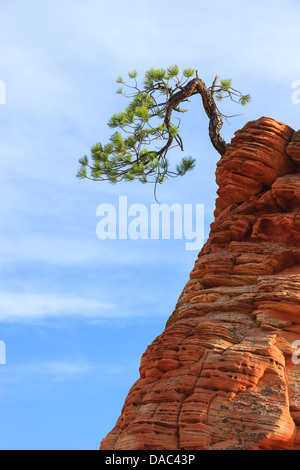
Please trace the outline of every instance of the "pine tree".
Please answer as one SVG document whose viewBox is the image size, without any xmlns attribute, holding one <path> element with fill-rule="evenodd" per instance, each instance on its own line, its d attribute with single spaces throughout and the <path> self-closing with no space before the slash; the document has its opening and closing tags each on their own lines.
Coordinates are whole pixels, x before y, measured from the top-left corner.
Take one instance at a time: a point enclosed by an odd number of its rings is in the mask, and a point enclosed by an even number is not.
<svg viewBox="0 0 300 470">
<path fill-rule="evenodd" d="M 183 113 L 188 110 L 180 108 L 180 104 L 188 101 L 191 96 L 200 94 L 205 111 L 209 119 L 209 135 L 213 145 L 220 155 L 224 154 L 228 146 L 220 134 L 224 117 L 217 107 L 216 102 L 228 98 L 244 106 L 250 101 L 250 95 L 244 95 L 232 87 L 231 79 L 223 79 L 215 78 L 211 87 L 207 87 L 203 81 L 198 76 L 197 71 L 191 68 L 184 69 L 180 78 L 178 65 L 174 65 L 164 69 L 157 69 L 151 68 L 146 71 L 142 87 L 138 86 L 136 70 L 129 73 L 130 84 L 126 83 L 120 76 L 116 82 L 121 85 L 117 93 L 131 99 L 124 111 L 116 113 L 109 119 L 108 126 L 116 130 L 110 138 L 109 143 L 103 145 L 99 142 L 92 146 L 90 160 L 86 155 L 79 160 L 80 168 L 77 174 L 78 178 L 86 178 L 98 181 L 107 180 L 112 183 L 137 180 L 143 183 L 152 182 L 156 184 L 162 183 L 169 177 L 182 176 L 195 167 L 195 159 L 184 156 L 172 171 L 167 158 L 168 152 L 175 147 L 179 147 L 183 152 L 183 143 L 179 133 L 180 120 L 172 122 L 173 113 Z"/>
</svg>

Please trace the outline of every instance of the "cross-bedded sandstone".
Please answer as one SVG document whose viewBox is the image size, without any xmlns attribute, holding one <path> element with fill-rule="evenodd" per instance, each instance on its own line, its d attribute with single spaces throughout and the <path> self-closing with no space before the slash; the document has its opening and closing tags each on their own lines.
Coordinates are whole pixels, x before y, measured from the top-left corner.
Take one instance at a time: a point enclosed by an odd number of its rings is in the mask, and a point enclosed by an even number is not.
<svg viewBox="0 0 300 470">
<path fill-rule="evenodd" d="M 283 123 L 264 117 L 248 123 L 236 133 L 228 149 L 217 165 L 216 178 L 219 186 L 215 214 L 209 237 L 202 249 L 174 310 L 167 322 L 165 331 L 153 341 L 141 358 L 140 377 L 130 390 L 123 407 L 121 415 L 114 428 L 102 441 L 100 449 L 186 450 L 237 449 L 300 449 L 300 364 L 296 364 L 292 359 L 294 341 L 300 338 L 300 134 Z"/>
</svg>

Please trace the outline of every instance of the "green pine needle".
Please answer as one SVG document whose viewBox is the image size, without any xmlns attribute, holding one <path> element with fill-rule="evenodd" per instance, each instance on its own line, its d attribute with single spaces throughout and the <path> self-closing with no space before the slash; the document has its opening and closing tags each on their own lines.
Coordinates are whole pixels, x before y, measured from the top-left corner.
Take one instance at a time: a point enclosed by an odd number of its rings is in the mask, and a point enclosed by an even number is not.
<svg viewBox="0 0 300 470">
<path fill-rule="evenodd" d="M 239 100 L 239 101 L 241 104 L 241 105 L 245 106 L 247 104 L 251 101 L 251 98 L 249 94 L 245 95 L 242 95 Z"/>
</svg>

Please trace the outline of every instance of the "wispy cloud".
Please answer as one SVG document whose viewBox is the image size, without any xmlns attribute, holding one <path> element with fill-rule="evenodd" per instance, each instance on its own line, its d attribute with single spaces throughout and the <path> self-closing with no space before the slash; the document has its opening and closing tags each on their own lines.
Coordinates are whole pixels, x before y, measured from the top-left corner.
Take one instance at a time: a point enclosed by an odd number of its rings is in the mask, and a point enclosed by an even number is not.
<svg viewBox="0 0 300 470">
<path fill-rule="evenodd" d="M 99 302 L 100 301 L 90 300 L 74 296 L 61 296 L 37 294 L 3 293 L 0 296 L 0 321 L 10 322 L 21 321 L 33 321 L 48 318 L 53 318 L 79 316 L 86 318 L 98 318 L 113 316 L 113 305 Z"/>
<path fill-rule="evenodd" d="M 89 361 L 82 359 L 76 359 L 72 360 L 38 360 L 30 362 L 13 365 L 7 364 L 2 368 L 0 385 L 1 393 L 18 394 L 20 385 L 22 392 L 27 389 L 43 389 L 58 385 L 59 386 L 72 381 L 90 381 L 92 377 L 96 381 L 101 380 L 102 384 L 107 383 L 118 382 L 125 376 L 131 376 L 138 368 L 138 364 L 114 365 L 95 364 Z"/>
<path fill-rule="evenodd" d="M 17 1 L 19 14 L 12 14 L 8 6 L 5 17 L 6 36 L 13 34 L 17 40 L 21 37 L 23 41 L 18 41 L 20 47 L 11 51 L 15 63 L 19 67 L 18 59 L 30 65 L 32 72 L 28 78 L 36 81 L 42 72 L 46 71 L 51 97 L 57 96 L 56 67 L 64 71 L 66 67 L 75 69 L 78 63 L 87 68 L 94 74 L 99 63 L 107 69 L 107 74 L 118 64 L 131 67 L 155 65 L 146 62 L 154 59 L 161 62 L 168 60 L 175 61 L 197 60 L 205 65 L 214 63 L 224 68 L 227 62 L 237 70 L 250 68 L 249 63 L 256 65 L 253 75 L 258 71 L 262 74 L 272 76 L 275 81 L 278 77 L 278 71 L 281 75 L 288 73 L 288 65 L 296 70 L 297 64 L 293 57 L 293 49 L 286 46 L 298 42 L 298 32 L 297 23 L 299 7 L 296 1 L 288 0 L 284 3 L 279 0 L 251 0 L 210 3 L 203 1 L 187 0 L 184 10 L 181 2 L 175 0 L 162 2 L 153 0 L 150 9 L 148 4 L 134 0 L 129 2 L 88 0 L 83 4 L 67 0 L 62 3 L 56 0 L 41 10 L 40 4 L 30 9 L 21 2 Z M 40 16 L 45 14 L 53 28 L 45 28 Z M 32 50 L 32 57 L 21 53 L 23 48 Z M 162 34 L 168 39 L 161 44 Z M 30 34 L 26 34 L 26 26 L 31 28 Z M 62 91 L 57 98 L 63 97 Z M 275 53 L 279 61 L 274 60 Z M 67 78 L 60 73 L 62 79 Z M 212 30 L 216 35 L 212 37 Z M 281 62 L 284 66 L 278 67 Z"/>
<path fill-rule="evenodd" d="M 22 378 L 32 376 L 38 376 L 42 378 L 46 378 L 53 382 L 66 381 L 71 379 L 80 378 L 84 375 L 86 375 L 94 369 L 94 367 L 91 363 L 84 361 L 75 361 L 43 361 L 10 367 L 14 373 L 16 380 L 20 381 Z"/>
<path fill-rule="evenodd" d="M 86 380 L 95 369 L 96 366 L 86 360 L 61 361 L 59 360 L 54 361 L 40 360 L 34 362 L 30 362 L 22 364 L 12 365 L 7 364 L 1 371 L 1 383 L 0 381 L 1 394 L 17 395 L 22 386 L 22 394 L 27 389 L 44 390 L 52 385 L 62 385 L 71 381 Z"/>
</svg>

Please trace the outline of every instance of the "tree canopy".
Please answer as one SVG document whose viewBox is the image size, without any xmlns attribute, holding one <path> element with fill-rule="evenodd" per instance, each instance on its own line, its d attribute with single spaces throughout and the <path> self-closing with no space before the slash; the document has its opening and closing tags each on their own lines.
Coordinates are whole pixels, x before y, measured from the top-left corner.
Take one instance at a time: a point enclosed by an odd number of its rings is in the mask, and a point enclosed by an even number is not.
<svg viewBox="0 0 300 470">
<path fill-rule="evenodd" d="M 138 85 L 136 70 L 128 73 L 129 83 L 125 82 L 121 76 L 116 80 L 120 86 L 117 93 L 131 100 L 125 110 L 114 114 L 108 121 L 108 126 L 116 130 L 104 146 L 99 142 L 92 146 L 90 158 L 86 155 L 79 160 L 80 168 L 77 174 L 78 178 L 86 178 L 97 181 L 108 181 L 112 183 L 137 180 L 143 183 L 151 182 L 157 184 L 163 183 L 167 178 L 182 176 L 195 166 L 195 159 L 188 157 L 183 157 L 171 170 L 167 156 L 170 150 L 177 147 L 183 152 L 183 143 L 179 133 L 179 129 L 181 120 L 177 117 L 175 122 L 173 118 L 174 113 L 178 114 L 186 112 L 180 105 L 188 101 L 191 96 L 200 94 L 203 106 L 209 121 L 209 134 L 211 142 L 220 155 L 224 154 L 228 146 L 220 134 L 224 116 L 218 109 L 216 102 L 227 98 L 244 106 L 251 100 L 249 94 L 245 95 L 232 87 L 231 79 L 220 80 L 217 75 L 209 88 L 192 68 L 185 68 L 180 76 L 177 64 L 164 69 L 158 69 L 150 68 L 145 74 L 142 85 Z"/>
</svg>

